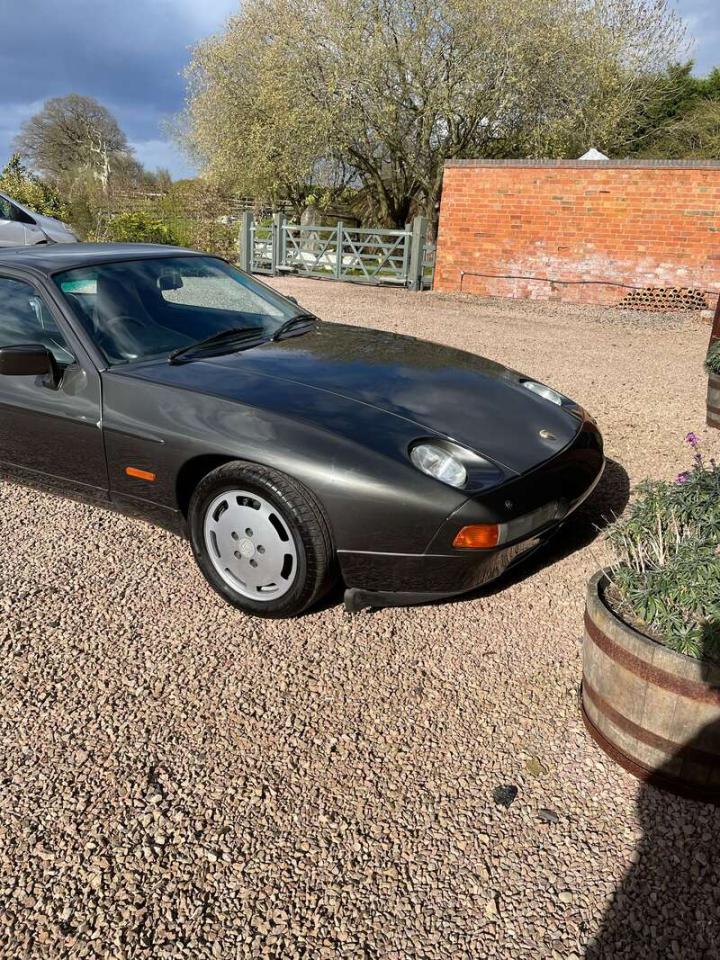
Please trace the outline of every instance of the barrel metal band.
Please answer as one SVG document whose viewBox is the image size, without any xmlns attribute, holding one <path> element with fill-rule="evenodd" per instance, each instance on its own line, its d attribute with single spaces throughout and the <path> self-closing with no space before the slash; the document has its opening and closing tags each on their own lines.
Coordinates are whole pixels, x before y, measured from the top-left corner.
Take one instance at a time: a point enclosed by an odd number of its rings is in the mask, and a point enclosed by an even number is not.
<svg viewBox="0 0 720 960">
<path fill-rule="evenodd" d="M 617 763 L 642 781 L 691 799 L 698 799 L 718 805 L 720 801 L 720 787 L 699 784 L 668 772 L 660 768 L 650 768 L 626 755 L 598 729 L 588 715 L 585 704 L 582 705 L 582 717 L 587 730 L 595 742 Z"/>
<path fill-rule="evenodd" d="M 714 768 L 718 763 L 718 754 L 709 752 L 664 738 L 638 725 L 614 709 L 584 678 L 582 686 L 583 692 L 593 704 L 599 712 L 609 719 L 614 725 L 632 737 L 649 746 L 672 757 L 682 754 L 683 759 L 687 759 L 702 765 Z"/>
<path fill-rule="evenodd" d="M 592 641 L 610 658 L 632 673 L 662 688 L 690 699 L 720 707 L 720 688 L 707 685 L 703 683 L 677 676 L 648 663 L 622 647 L 600 630 L 586 611 L 585 618 L 585 627 Z"/>
</svg>

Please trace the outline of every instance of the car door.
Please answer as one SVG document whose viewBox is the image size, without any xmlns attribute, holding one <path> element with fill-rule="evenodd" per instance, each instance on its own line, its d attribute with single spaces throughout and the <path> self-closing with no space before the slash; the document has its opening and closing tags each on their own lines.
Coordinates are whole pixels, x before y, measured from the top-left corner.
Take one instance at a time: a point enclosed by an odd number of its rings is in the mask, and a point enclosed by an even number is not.
<svg viewBox="0 0 720 960">
<path fill-rule="evenodd" d="M 94 500 L 108 500 L 107 469 L 102 435 L 101 386 L 99 375 L 74 334 L 43 292 L 29 279 L 0 272 L 0 347 L 39 343 L 47 347 L 54 356 L 61 373 L 61 380 L 54 386 L 47 377 L 0 375 L 0 465 L 8 472 L 28 481 Z"/>
</svg>

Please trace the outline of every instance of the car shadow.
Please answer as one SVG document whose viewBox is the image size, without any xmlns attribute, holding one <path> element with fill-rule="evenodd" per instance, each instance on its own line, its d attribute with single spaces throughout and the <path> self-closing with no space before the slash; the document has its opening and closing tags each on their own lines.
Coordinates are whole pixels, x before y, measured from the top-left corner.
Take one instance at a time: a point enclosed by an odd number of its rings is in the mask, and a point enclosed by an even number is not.
<svg viewBox="0 0 720 960">
<path fill-rule="evenodd" d="M 677 796 L 660 787 L 666 770 L 663 766 L 643 784 L 637 797 L 637 814 L 643 833 L 627 874 L 613 894 L 597 932 L 588 944 L 584 960 L 659 960 L 663 958 L 714 960 L 720 956 L 720 912 L 717 908 L 717 893 L 720 883 L 720 807 L 717 800 L 709 803 Z M 720 743 L 720 721 L 706 726 L 699 736 L 676 751 L 673 758 L 693 760 L 693 751 L 707 746 L 708 738 Z M 601 860 L 596 868 L 603 870 Z"/>
<path fill-rule="evenodd" d="M 346 586 L 341 576 L 338 576 L 330 591 L 326 594 L 315 604 L 301 615 L 320 613 L 344 605 L 344 597 Z"/>
</svg>

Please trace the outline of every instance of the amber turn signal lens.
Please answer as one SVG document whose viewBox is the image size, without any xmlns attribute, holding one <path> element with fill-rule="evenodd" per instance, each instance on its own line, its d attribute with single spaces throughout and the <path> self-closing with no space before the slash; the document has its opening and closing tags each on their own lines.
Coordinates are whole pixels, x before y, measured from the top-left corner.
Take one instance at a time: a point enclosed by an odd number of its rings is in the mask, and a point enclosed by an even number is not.
<svg viewBox="0 0 720 960">
<path fill-rule="evenodd" d="M 486 549 L 494 547 L 499 543 L 500 537 L 500 525 L 496 524 L 476 524 L 463 527 L 457 534 L 453 542 L 453 546 L 457 548 L 476 549 Z"/>
<path fill-rule="evenodd" d="M 156 481 L 156 474 L 152 472 L 132 467 L 126 467 L 125 472 L 130 477 L 147 481 L 152 482 Z"/>
</svg>

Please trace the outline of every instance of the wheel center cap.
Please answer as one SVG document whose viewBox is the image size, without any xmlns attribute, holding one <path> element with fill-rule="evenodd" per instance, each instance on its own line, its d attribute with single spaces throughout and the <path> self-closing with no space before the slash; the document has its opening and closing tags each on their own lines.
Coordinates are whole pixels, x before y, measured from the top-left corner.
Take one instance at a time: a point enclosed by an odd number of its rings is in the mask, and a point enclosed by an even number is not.
<svg viewBox="0 0 720 960">
<path fill-rule="evenodd" d="M 238 551 L 243 558 L 250 559 L 255 556 L 256 550 L 252 541 L 246 538 L 244 538 L 238 542 Z"/>
</svg>

